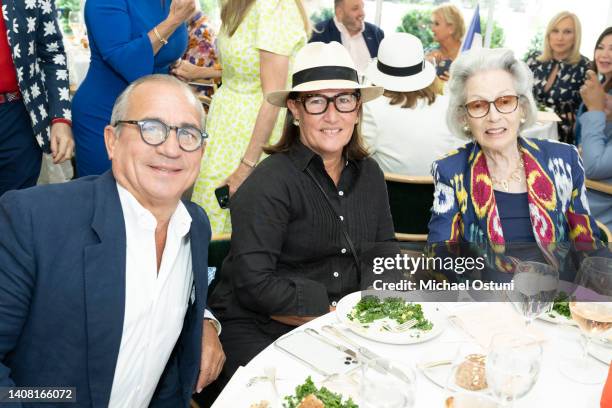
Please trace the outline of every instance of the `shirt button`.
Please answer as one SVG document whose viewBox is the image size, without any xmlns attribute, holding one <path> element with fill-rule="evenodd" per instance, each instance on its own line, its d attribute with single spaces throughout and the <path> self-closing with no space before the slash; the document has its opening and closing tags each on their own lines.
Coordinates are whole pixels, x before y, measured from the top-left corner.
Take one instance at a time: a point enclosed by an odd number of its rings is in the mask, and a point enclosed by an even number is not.
<svg viewBox="0 0 612 408">
<path fill-rule="evenodd" d="M 338 192 L 339 196 L 343 196 L 344 194 L 344 192 L 342 191 L 340 191 Z"/>
<path fill-rule="evenodd" d="M 344 254 L 347 252 L 346 248 L 342 248 L 341 253 Z"/>
<path fill-rule="evenodd" d="M 342 222 L 344 219 L 344 218 L 341 214 L 339 217 Z"/>
<path fill-rule="evenodd" d="M 336 307 L 337 303 L 336 301 L 332 301 L 331 305 L 334 307 Z"/>
<path fill-rule="evenodd" d="M 334 273 L 333 271 L 333 276 L 336 278 L 340 277 L 339 276 L 339 272 L 335 271 Z"/>
</svg>

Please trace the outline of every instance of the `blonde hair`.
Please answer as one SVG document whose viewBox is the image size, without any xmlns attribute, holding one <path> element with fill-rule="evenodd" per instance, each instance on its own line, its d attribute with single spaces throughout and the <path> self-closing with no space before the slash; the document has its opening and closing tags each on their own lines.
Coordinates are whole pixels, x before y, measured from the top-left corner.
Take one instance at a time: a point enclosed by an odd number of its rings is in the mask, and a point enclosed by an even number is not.
<svg viewBox="0 0 612 408">
<path fill-rule="evenodd" d="M 401 105 L 401 108 L 408 108 L 406 109 L 414 108 L 419 100 L 425 100 L 429 106 L 434 103 L 438 95 L 442 95 L 443 91 L 443 86 L 440 79 L 436 77 L 432 83 L 426 87 L 420 90 L 403 92 L 385 89 L 383 95 L 390 98 L 389 105 Z"/>
<path fill-rule="evenodd" d="M 452 37 L 460 43 L 465 33 L 465 23 L 462 15 L 459 9 L 455 6 L 451 4 L 443 4 L 433 9 L 432 14 L 437 14 L 443 17 L 446 22 L 454 28 Z"/>
<path fill-rule="evenodd" d="M 560 21 L 566 18 L 569 18 L 573 21 L 575 38 L 573 46 L 567 59 L 566 59 L 569 64 L 575 64 L 579 62 L 581 58 L 580 50 L 581 40 L 581 25 L 579 19 L 575 14 L 568 11 L 562 11 L 554 16 L 550 21 L 547 26 L 544 38 L 543 50 L 542 54 L 538 57 L 538 61 L 545 62 L 553 58 L 553 52 L 550 44 L 549 37 L 553 29 L 558 25 Z"/>
<path fill-rule="evenodd" d="M 223 27 L 230 37 L 234 34 L 246 16 L 248 12 L 256 0 L 226 0 L 223 4 L 221 10 L 221 19 Z M 301 0 L 294 0 L 297 6 L 301 16 L 307 36 L 310 36 L 311 29 L 310 22 L 303 4 Z M 292 1 L 290 0 L 278 0 L 281 1 Z"/>
</svg>

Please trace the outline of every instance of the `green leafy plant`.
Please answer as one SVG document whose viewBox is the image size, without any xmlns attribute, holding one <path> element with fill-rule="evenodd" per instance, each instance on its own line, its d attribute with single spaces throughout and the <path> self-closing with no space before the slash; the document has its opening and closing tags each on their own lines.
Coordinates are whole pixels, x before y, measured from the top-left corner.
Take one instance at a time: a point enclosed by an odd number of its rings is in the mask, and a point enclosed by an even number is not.
<svg viewBox="0 0 612 408">
<path fill-rule="evenodd" d="M 527 60 L 528 56 L 537 51 L 542 51 L 543 49 L 544 37 L 544 33 L 542 29 L 539 29 L 535 36 L 531 39 L 526 52 L 523 59 Z"/>
<path fill-rule="evenodd" d="M 62 31 L 68 34 L 72 34 L 68 19 L 70 11 L 76 11 L 80 10 L 80 0 L 56 0 L 56 7 L 60 13 L 60 22 L 62 27 Z"/>
<path fill-rule="evenodd" d="M 503 28 L 494 20 L 493 23 L 493 28 L 492 32 L 490 48 L 500 48 L 504 46 L 505 36 Z M 485 35 L 486 37 L 487 24 L 486 20 L 481 16 L 481 31 L 484 42 Z"/>
<path fill-rule="evenodd" d="M 333 9 L 328 7 L 329 8 L 323 8 L 316 11 L 311 14 L 310 19 L 313 25 L 317 24 L 320 22 L 328 20 L 334 17 L 334 11 Z"/>
<path fill-rule="evenodd" d="M 397 27 L 396 32 L 404 32 L 412 34 L 418 37 L 422 43 L 425 50 L 436 45 L 433 39 L 433 33 L 430 28 L 431 22 L 431 10 L 419 10 L 415 9 L 410 11 L 403 16 L 400 26 Z"/>
</svg>

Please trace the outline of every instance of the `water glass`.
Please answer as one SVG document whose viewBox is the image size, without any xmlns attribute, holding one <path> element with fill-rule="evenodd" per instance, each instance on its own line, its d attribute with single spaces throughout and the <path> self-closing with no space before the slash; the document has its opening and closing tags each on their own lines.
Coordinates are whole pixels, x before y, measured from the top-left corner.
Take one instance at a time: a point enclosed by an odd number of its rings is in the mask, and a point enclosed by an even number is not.
<svg viewBox="0 0 612 408">
<path fill-rule="evenodd" d="M 416 374 L 415 369 L 407 365 L 380 358 L 364 361 L 361 366 L 360 395 L 360 401 L 359 406 L 362 408 L 411 408 L 415 406 Z"/>
<path fill-rule="evenodd" d="M 514 290 L 507 292 L 508 297 L 515 308 L 523 317 L 527 326 L 535 319 L 543 314 L 548 312 L 552 306 L 557 292 L 559 281 L 559 273 L 557 269 L 547 264 L 530 261 L 518 263 L 513 279 L 514 281 Z"/>
<path fill-rule="evenodd" d="M 486 362 L 486 379 L 492 393 L 500 402 L 502 406 L 509 407 L 513 405 L 514 401 L 526 395 L 534 386 L 538 378 L 542 361 L 542 347 L 539 341 L 533 337 L 525 335 L 518 335 L 514 333 L 502 333 L 493 336 L 489 349 Z"/>
</svg>

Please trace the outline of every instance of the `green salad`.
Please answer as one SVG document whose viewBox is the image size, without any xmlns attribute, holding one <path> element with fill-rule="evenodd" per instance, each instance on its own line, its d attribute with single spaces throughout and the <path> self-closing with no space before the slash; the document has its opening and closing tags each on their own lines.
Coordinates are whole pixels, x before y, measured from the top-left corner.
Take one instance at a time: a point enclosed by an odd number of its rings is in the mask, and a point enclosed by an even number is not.
<svg viewBox="0 0 612 408">
<path fill-rule="evenodd" d="M 303 384 L 297 386 L 294 395 L 286 396 L 283 405 L 286 408 L 297 408 L 306 396 L 313 395 L 324 404 L 325 408 L 358 408 L 358 405 L 353 402 L 351 398 L 350 398 L 343 404 L 341 395 L 334 393 L 323 387 L 319 389 L 315 386 L 310 376 L 309 376 Z"/>
<path fill-rule="evenodd" d="M 421 304 L 407 302 L 401 298 L 393 297 L 389 297 L 382 300 L 378 296 L 366 295 L 358 302 L 347 316 L 352 321 L 356 321 L 362 324 L 367 324 L 379 319 L 388 318 L 394 320 L 400 324 L 412 319 L 416 319 L 417 323 L 413 328 L 425 331 L 431 330 L 433 325 L 430 321 L 425 319 Z"/>
<path fill-rule="evenodd" d="M 553 310 L 558 314 L 567 318 L 571 319 L 571 315 L 569 305 L 570 300 L 568 294 L 562 291 L 554 298 Z M 551 314 L 549 316 L 554 318 L 556 316 Z"/>
</svg>

